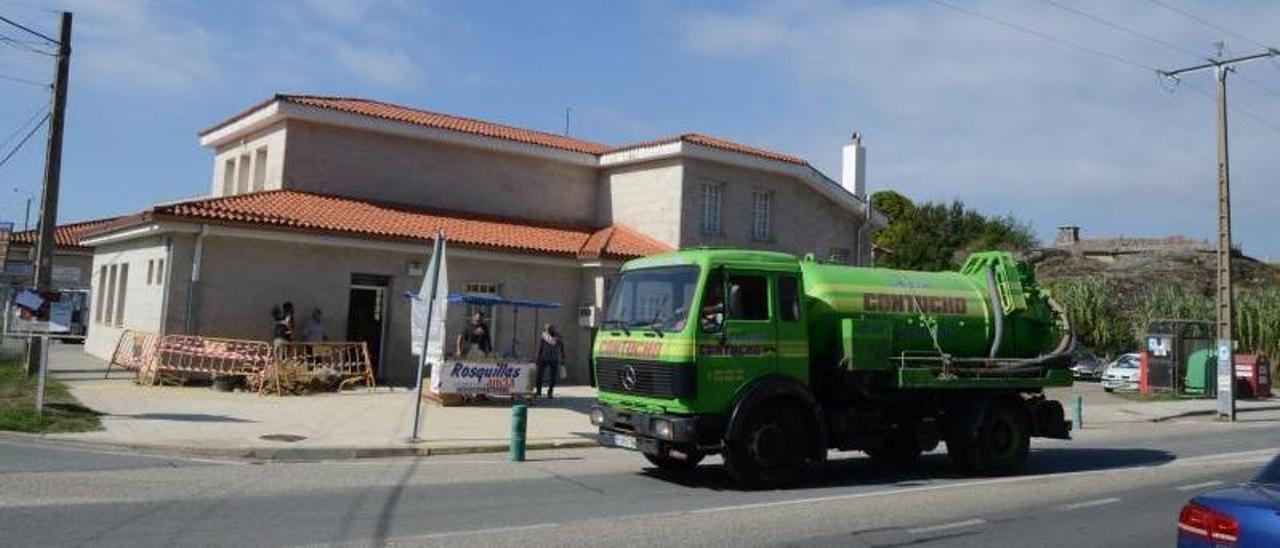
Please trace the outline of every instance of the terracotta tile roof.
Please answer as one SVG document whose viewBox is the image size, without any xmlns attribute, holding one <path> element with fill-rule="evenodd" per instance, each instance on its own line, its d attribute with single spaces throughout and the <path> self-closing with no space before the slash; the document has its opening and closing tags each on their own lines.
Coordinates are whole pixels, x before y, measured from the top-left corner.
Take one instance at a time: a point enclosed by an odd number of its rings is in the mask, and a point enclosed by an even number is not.
<svg viewBox="0 0 1280 548">
<path fill-rule="evenodd" d="M 681 141 L 697 145 L 756 156 L 798 165 L 808 165 L 807 161 L 801 158 L 763 149 L 757 148 L 720 138 L 696 133 L 689 133 L 673 137 L 625 145 L 611 149 L 608 153 L 619 152 Z"/>
<path fill-rule="evenodd" d="M 807 161 L 801 158 L 698 133 L 688 133 L 673 137 L 615 147 L 550 133 L 514 127 L 487 121 L 430 111 L 373 100 L 353 97 L 278 94 L 202 132 L 205 135 L 231 124 L 276 101 L 291 103 L 408 123 L 422 126 L 449 130 L 594 155 L 600 155 L 678 141 L 800 165 L 808 165 Z"/>
<path fill-rule="evenodd" d="M 284 102 L 338 111 L 434 128 L 443 129 L 577 152 L 596 155 L 608 151 L 608 146 L 570 137 L 504 125 L 486 121 L 403 106 L 363 98 L 302 95 L 285 95 L 281 94 L 201 133 L 206 134 L 225 126 L 276 100 Z"/>
<path fill-rule="evenodd" d="M 85 235 L 99 231 L 115 222 L 120 217 L 113 217 L 55 226 L 55 240 L 58 248 L 89 250 L 90 248 L 80 245 L 80 241 Z M 10 238 L 10 244 L 29 245 L 35 245 L 37 238 L 37 230 L 27 230 L 13 233 Z"/>
<path fill-rule="evenodd" d="M 620 225 L 598 230 L 588 228 L 541 225 L 525 221 L 478 217 L 464 214 L 435 212 L 407 206 L 290 190 L 277 190 L 233 196 L 210 198 L 158 206 L 132 221 L 165 220 L 205 222 L 253 228 L 317 232 L 377 239 L 429 241 L 437 229 L 443 229 L 451 244 L 575 257 L 629 258 L 671 251 L 669 247 Z"/>
</svg>

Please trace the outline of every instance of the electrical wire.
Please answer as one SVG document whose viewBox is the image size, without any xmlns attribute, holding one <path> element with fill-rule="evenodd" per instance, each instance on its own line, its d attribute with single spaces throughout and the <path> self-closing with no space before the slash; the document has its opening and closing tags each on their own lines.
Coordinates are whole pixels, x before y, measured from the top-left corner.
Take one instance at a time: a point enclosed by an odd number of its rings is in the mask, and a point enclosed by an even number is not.
<svg viewBox="0 0 1280 548">
<path fill-rule="evenodd" d="M 0 143 L 0 148 L 6 147 L 15 138 L 40 116 L 48 111 L 46 106 L 42 104 L 33 112 L 31 116 L 19 126 L 8 136 Z"/>
<path fill-rule="evenodd" d="M 1057 8 L 1083 17 L 1102 25 L 1161 46 L 1201 59 L 1207 59 L 1202 54 L 1170 42 L 1148 35 L 1136 30 L 1110 21 L 1101 17 L 1071 6 L 1065 5 L 1055 0 L 1040 0 Z"/>
<path fill-rule="evenodd" d="M 59 45 L 59 41 L 52 38 L 46 35 L 16 22 L 4 16 L 0 16 L 0 21 L 40 38 L 48 42 L 52 45 Z"/>
<path fill-rule="evenodd" d="M 1154 4 L 1215 29 L 1226 33 L 1256 45 L 1265 49 L 1275 49 L 1271 46 L 1249 37 L 1231 30 L 1195 14 L 1167 3 L 1162 0 L 1147 0 Z"/>
<path fill-rule="evenodd" d="M 22 148 L 35 133 L 40 128 L 49 120 L 50 115 L 46 113 L 39 123 L 33 127 L 31 129 L 3 159 L 0 159 L 0 167 L 3 167 Z"/>
<path fill-rule="evenodd" d="M 56 53 L 50 52 L 34 47 L 34 43 L 26 42 L 5 36 L 0 36 L 0 42 L 13 48 L 28 52 L 52 57 L 56 57 Z"/>
<path fill-rule="evenodd" d="M 50 87 L 50 84 L 27 79 L 0 74 L 0 80 L 2 80 L 45 88 Z"/>
<path fill-rule="evenodd" d="M 1133 61 L 1120 56 L 1099 50 L 1051 35 L 1020 25 L 985 15 L 950 3 L 942 0 L 926 0 L 929 2 L 942 7 L 968 15 L 972 17 L 1027 34 L 1084 52 L 1102 58 L 1134 68 L 1152 72 L 1158 72 L 1156 68 Z"/>
<path fill-rule="evenodd" d="M 943 0 L 926 0 L 931 3 L 987 22 L 1075 49 L 1102 58 L 1134 68 L 1159 75 L 1160 71 L 1153 67 L 1107 52 L 1064 39 L 1024 26 L 986 15 L 950 3 Z M 1228 109 L 1244 115 L 1266 128 L 1280 132 L 1280 125 L 1275 124 L 1256 114 L 1240 107 L 1228 104 Z M 1188 87 L 1216 101 L 1215 97 L 1210 93 L 1194 86 L 1188 85 Z"/>
<path fill-rule="evenodd" d="M 1280 91 L 1270 87 L 1257 80 L 1246 75 L 1237 70 L 1238 71 L 1234 71 L 1235 76 L 1258 89 L 1266 93 L 1275 97 L 1280 98 Z"/>
</svg>

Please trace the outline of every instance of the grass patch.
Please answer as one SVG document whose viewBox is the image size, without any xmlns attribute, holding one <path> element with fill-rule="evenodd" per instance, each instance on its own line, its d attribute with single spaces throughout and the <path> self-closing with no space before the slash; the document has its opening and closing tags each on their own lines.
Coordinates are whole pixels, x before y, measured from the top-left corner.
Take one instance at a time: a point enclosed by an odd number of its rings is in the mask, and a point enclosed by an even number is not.
<svg viewBox="0 0 1280 548">
<path fill-rule="evenodd" d="M 35 407 L 37 380 L 36 376 L 26 377 L 21 362 L 16 360 L 0 361 L 0 430 L 41 433 L 93 431 L 100 429 L 100 414 L 80 404 L 69 392 L 64 384 L 51 377 L 46 378 L 45 408 L 43 414 L 36 414 Z"/>
</svg>

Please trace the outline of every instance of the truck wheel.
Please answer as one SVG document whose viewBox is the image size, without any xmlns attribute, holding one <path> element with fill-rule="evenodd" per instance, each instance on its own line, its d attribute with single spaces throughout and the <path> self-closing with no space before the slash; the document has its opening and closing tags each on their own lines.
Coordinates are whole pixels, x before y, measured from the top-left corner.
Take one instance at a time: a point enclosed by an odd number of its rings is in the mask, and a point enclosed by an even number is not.
<svg viewBox="0 0 1280 548">
<path fill-rule="evenodd" d="M 690 454 L 688 459 L 681 460 L 667 456 L 651 455 L 644 452 L 644 457 L 652 464 L 660 469 L 672 471 L 688 470 L 697 466 L 703 460 L 704 455 L 697 453 Z"/>
<path fill-rule="evenodd" d="M 794 480 L 807 452 L 807 436 L 804 423 L 799 413 L 789 405 L 767 404 L 752 410 L 746 418 L 746 422 L 733 439 L 727 441 L 724 458 L 727 471 L 737 484 L 747 488 L 774 488 L 786 485 Z"/>
<path fill-rule="evenodd" d="M 886 437 L 881 447 L 865 449 L 866 453 L 875 460 L 882 464 L 894 467 L 908 467 L 916 463 L 923 451 L 913 432 L 908 428 L 894 428 Z"/>
<path fill-rule="evenodd" d="M 1013 473 L 1022 467 L 1027 458 L 1030 438 L 1030 426 L 1026 413 L 1019 407 L 1007 401 L 993 400 L 989 406 L 978 431 L 977 436 L 969 448 L 969 458 L 973 471 L 987 475 L 1004 475 Z"/>
</svg>

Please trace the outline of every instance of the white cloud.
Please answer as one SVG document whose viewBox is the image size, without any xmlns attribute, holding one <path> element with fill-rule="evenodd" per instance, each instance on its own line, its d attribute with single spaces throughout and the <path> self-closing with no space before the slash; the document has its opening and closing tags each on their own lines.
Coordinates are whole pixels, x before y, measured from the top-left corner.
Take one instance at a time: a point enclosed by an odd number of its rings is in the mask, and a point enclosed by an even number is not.
<svg viewBox="0 0 1280 548">
<path fill-rule="evenodd" d="M 222 74 L 215 53 L 216 45 L 213 36 L 197 22 L 183 17 L 150 0 L 122 0 L 107 2 L 72 0 L 62 6 L 74 13 L 72 67 L 78 77 L 86 78 L 89 84 L 137 92 L 149 91 L 170 92 L 185 91 L 220 81 Z"/>
<path fill-rule="evenodd" d="M 1057 223 L 1080 222 L 1091 232 L 1188 232 L 1201 237 L 1211 231 L 1214 148 L 1213 103 L 1188 87 L 1212 88 L 1210 77 L 1191 78 L 1176 94 L 1162 92 L 1153 69 L 1148 72 L 927 2 L 847 3 L 769 1 L 745 8 L 697 14 L 682 21 L 677 30 L 683 49 L 706 58 L 775 65 L 794 102 L 778 106 L 776 141 L 760 143 L 803 154 L 828 173 L 838 173 L 838 147 L 851 130 L 861 130 L 872 148 L 871 183 L 894 186 L 920 199 L 961 198 L 996 212 L 1012 211 L 1034 222 L 1044 235 Z M 1194 63 L 1197 59 L 1042 3 L 984 0 L 955 5 L 1155 68 Z M 1259 204 L 1274 200 L 1277 168 L 1271 153 L 1280 134 L 1233 114 L 1233 183 L 1239 216 L 1262 216 Z M 1117 4 L 1095 0 L 1068 4 L 1160 39 L 1207 53 L 1220 32 L 1150 4 Z M 1255 22 L 1280 20 L 1280 5 L 1272 3 L 1233 3 L 1230 13 L 1188 3 L 1188 9 L 1210 14 L 1226 27 L 1264 37 L 1275 33 Z M 1280 125 L 1280 102 L 1236 82 L 1231 99 Z M 1280 89 L 1280 71 L 1259 63 L 1253 77 Z M 1245 234 L 1250 243 L 1280 255 L 1276 236 Z M 1237 52 L 1253 46 L 1228 36 Z"/>
<path fill-rule="evenodd" d="M 395 47 L 375 46 L 364 46 L 346 43 L 336 43 L 332 46 L 334 55 L 339 63 L 354 76 L 368 83 L 392 87 L 406 87 L 420 83 L 424 77 L 422 71 L 415 61 L 405 51 Z"/>
</svg>

